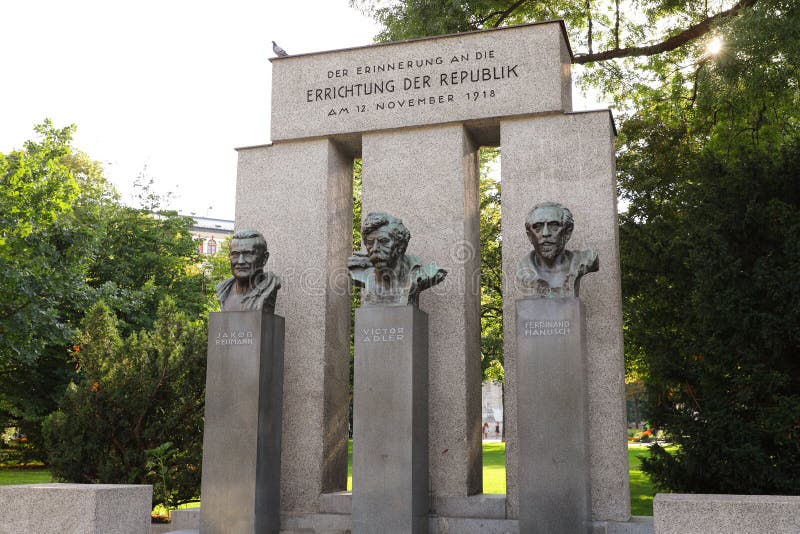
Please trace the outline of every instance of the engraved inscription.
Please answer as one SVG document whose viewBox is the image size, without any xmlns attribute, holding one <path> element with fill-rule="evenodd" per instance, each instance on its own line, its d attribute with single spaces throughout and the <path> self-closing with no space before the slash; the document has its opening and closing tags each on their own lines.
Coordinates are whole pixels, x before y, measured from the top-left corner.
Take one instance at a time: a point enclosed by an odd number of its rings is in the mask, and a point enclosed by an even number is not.
<svg viewBox="0 0 800 534">
<path fill-rule="evenodd" d="M 225 331 L 218 331 L 216 336 L 214 339 L 215 345 L 252 345 L 253 343 L 254 335 L 252 331 L 240 330 L 229 330 Z"/>
<path fill-rule="evenodd" d="M 361 329 L 361 334 L 360 338 L 363 343 L 388 342 L 394 342 L 403 341 L 405 333 L 404 332 L 404 328 L 400 327 L 396 328 L 371 328 Z"/>
<path fill-rule="evenodd" d="M 307 104 L 321 103 L 330 105 L 326 109 L 327 117 L 340 117 L 347 115 L 453 104 L 458 101 L 475 102 L 500 96 L 492 84 L 500 81 L 519 79 L 522 68 L 519 64 L 504 60 L 501 53 L 491 49 L 464 51 L 447 57 L 441 56 L 409 59 L 378 64 L 333 69 L 326 72 L 325 82 L 303 89 L 303 101 Z M 377 77 L 370 80 L 358 79 L 361 77 Z"/>
<path fill-rule="evenodd" d="M 569 320 L 536 320 L 532 321 L 523 321 L 523 333 L 525 337 L 548 336 L 562 336 L 569 335 L 571 331 L 571 324 Z"/>
</svg>

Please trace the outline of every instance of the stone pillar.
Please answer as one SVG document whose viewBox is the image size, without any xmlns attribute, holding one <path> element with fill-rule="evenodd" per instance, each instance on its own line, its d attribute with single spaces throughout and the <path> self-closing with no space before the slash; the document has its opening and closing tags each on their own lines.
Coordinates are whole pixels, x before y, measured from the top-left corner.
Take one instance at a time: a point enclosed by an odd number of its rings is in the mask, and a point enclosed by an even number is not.
<svg viewBox="0 0 800 534">
<path fill-rule="evenodd" d="M 567 247 L 574 250 L 593 249 L 599 252 L 600 271 L 586 276 L 581 283 L 581 299 L 585 305 L 589 410 L 591 508 L 593 520 L 626 521 L 630 514 L 625 415 L 624 372 L 618 232 L 613 123 L 609 111 L 599 111 L 501 120 L 503 270 L 505 274 L 504 295 L 504 348 L 506 399 L 505 415 L 507 444 L 507 512 L 510 517 L 518 517 L 520 503 L 518 490 L 519 448 L 517 428 L 517 364 L 514 302 L 522 296 L 515 283 L 516 262 L 532 249 L 524 230 L 524 219 L 531 207 L 538 202 L 550 200 L 562 203 L 573 212 L 576 228 Z"/>
<path fill-rule="evenodd" d="M 347 259 L 352 252 L 352 158 L 330 140 L 315 139 L 307 141 L 288 142 L 239 150 L 236 229 L 252 228 L 265 234 L 270 253 L 268 269 L 279 275 L 283 282 L 277 298 L 276 313 L 286 317 L 283 426 L 281 474 L 281 509 L 286 512 L 315 512 L 319 510 L 319 497 L 322 492 L 344 490 L 346 486 L 349 385 L 349 278 L 346 268 Z"/>
<path fill-rule="evenodd" d="M 235 533 L 239 534 L 278 533 L 280 529 L 280 501 L 281 416 L 282 412 L 284 317 L 258 311 L 229 311 L 210 314 L 201 497 L 202 501 L 200 531 L 204 534 Z"/>
<path fill-rule="evenodd" d="M 434 497 L 456 497 L 479 493 L 482 489 L 480 417 L 481 407 L 480 326 L 478 164 L 477 151 L 466 130 L 459 124 L 363 134 L 362 142 L 363 172 L 363 213 L 385 211 L 401 218 L 412 235 L 408 251 L 448 270 L 446 281 L 421 294 L 419 307 L 429 315 L 429 415 L 430 484 Z"/>
<path fill-rule="evenodd" d="M 354 533 L 363 534 L 382 532 L 427 534 L 429 504 L 428 471 L 428 316 L 414 306 L 363 307 L 356 310 L 355 332 L 353 476 L 352 524 Z"/>
<path fill-rule="evenodd" d="M 519 530 L 525 533 L 588 533 L 589 505 L 588 442 L 585 349 L 582 306 L 578 298 L 526 298 L 516 302 L 517 390 L 517 424 L 519 444 L 519 489 L 520 499 Z"/>
</svg>

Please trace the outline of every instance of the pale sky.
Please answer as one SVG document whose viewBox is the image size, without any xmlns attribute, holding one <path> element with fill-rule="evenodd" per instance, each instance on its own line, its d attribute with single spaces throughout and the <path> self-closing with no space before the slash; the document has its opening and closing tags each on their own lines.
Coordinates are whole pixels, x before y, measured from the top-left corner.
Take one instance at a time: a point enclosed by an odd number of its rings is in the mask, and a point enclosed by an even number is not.
<svg viewBox="0 0 800 534">
<path fill-rule="evenodd" d="M 214 2 L 199 0 L 140 0 L 134 3 L 103 0 L 13 0 L 2 3 L 4 25 L 0 37 L 0 153 L 21 147 L 24 141 L 33 137 L 33 125 L 50 117 L 58 127 L 73 123 L 78 126 L 74 145 L 105 165 L 105 174 L 130 204 L 133 180 L 142 172 L 155 180 L 156 192 L 175 194 L 169 207 L 188 214 L 226 219 L 234 218 L 236 147 L 269 143 L 269 121 L 272 39 L 292 54 L 368 45 L 379 30 L 377 24 L 348 6 L 348 0 L 230 0 Z M 576 110 L 581 108 L 577 89 L 574 93 Z"/>
</svg>

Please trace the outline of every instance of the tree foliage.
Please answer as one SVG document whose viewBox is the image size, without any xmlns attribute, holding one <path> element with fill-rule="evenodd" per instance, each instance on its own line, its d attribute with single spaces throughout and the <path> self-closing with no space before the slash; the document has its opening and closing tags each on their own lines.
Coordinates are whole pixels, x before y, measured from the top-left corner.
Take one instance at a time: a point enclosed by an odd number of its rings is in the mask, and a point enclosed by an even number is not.
<svg viewBox="0 0 800 534">
<path fill-rule="evenodd" d="M 674 71 L 659 88 L 640 93 L 638 112 L 624 122 L 620 138 L 620 184 L 629 208 L 621 221 L 624 304 L 628 366 L 646 379 L 649 422 L 665 430 L 681 447 L 674 457 L 655 446 L 645 468 L 661 487 L 680 491 L 722 493 L 797 493 L 800 489 L 800 367 L 797 362 L 800 340 L 796 332 L 800 295 L 794 279 L 799 260 L 796 236 L 800 221 L 800 116 L 799 7 L 787 5 L 777 19 L 774 4 L 760 3 L 730 26 L 721 55 L 703 57 L 689 68 Z"/>
<path fill-rule="evenodd" d="M 77 335 L 72 353 L 77 364 L 78 376 L 68 387 L 57 410 L 45 419 L 44 431 L 50 463 L 55 476 L 66 481 L 85 483 L 154 483 L 154 502 L 173 507 L 198 498 L 200 483 L 205 373 L 206 325 L 180 311 L 173 300 L 166 297 L 159 306 L 152 328 L 132 333 L 124 339 L 119 335 L 117 319 L 109 307 L 100 301 L 91 307 L 84 318 L 82 331 Z"/>
<path fill-rule="evenodd" d="M 499 163 L 499 150 L 495 148 L 482 148 L 480 154 L 480 174 L 479 197 L 480 201 L 481 309 L 481 359 L 484 379 L 504 382 L 503 357 L 503 316 L 502 289 L 504 281 L 502 272 L 501 241 L 500 183 L 498 173 L 494 167 Z"/>
<path fill-rule="evenodd" d="M 375 40 L 392 41 L 493 28 L 529 22 L 564 19 L 570 36 L 570 40 L 576 51 L 575 63 L 588 63 L 620 58 L 652 56 L 675 50 L 705 35 L 759 1 L 753 0 L 698 2 L 691 0 L 651 0 L 640 2 L 621 0 L 552 0 L 544 3 L 525 0 L 417 0 L 390 1 L 372 0 L 351 0 L 351 4 L 376 19 L 384 27 Z"/>
<path fill-rule="evenodd" d="M 119 318 L 121 337 L 152 327 L 159 302 L 170 296 L 180 311 L 195 319 L 214 307 L 214 277 L 219 275 L 200 258 L 190 232 L 193 219 L 160 209 L 160 198 L 152 193 L 147 183 L 140 184 L 140 209 L 122 205 L 103 175 L 101 166 L 72 146 L 73 126 L 59 129 L 49 121 L 35 127 L 37 139 L 25 143 L 23 149 L 0 155 L 0 377 L 0 423 L 18 427 L 28 438 L 24 459 L 46 459 L 42 445 L 41 424 L 44 417 L 56 408 L 65 388 L 75 376 L 75 362 L 69 352 L 76 329 L 91 305 L 102 298 Z"/>
<path fill-rule="evenodd" d="M 37 139 L 26 142 L 23 149 L 0 155 L 0 420 L 18 426 L 31 445 L 24 450 L 34 457 L 40 456 L 40 426 L 42 418 L 52 410 L 71 373 L 66 350 L 85 295 L 85 280 L 92 263 L 98 242 L 98 227 L 102 212 L 114 199 L 114 194 L 103 178 L 100 166 L 70 146 L 74 127 L 58 129 L 48 120 L 35 128 Z"/>
</svg>

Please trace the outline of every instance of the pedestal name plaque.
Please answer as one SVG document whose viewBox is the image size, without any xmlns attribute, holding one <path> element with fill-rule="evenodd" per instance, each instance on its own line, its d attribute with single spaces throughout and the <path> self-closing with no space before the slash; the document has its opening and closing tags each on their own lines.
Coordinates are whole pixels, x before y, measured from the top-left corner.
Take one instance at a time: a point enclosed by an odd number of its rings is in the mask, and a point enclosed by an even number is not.
<svg viewBox="0 0 800 534">
<path fill-rule="evenodd" d="M 210 314 L 204 437 L 203 447 L 202 500 L 200 530 L 202 534 L 233 534 L 278 533 L 280 528 L 280 482 L 281 424 L 283 385 L 284 318 L 268 312 L 257 311 L 229 311 Z"/>
<path fill-rule="evenodd" d="M 355 329 L 353 469 L 353 503 L 352 520 L 354 533 L 427 533 L 429 505 L 428 460 L 428 316 L 415 306 L 397 306 L 363 307 L 356 310 Z"/>
<path fill-rule="evenodd" d="M 518 387 L 519 483 L 520 499 L 519 530 L 526 533 L 569 534 L 588 532 L 590 523 L 590 504 L 587 417 L 588 406 L 585 364 L 585 334 L 582 303 L 576 297 L 519 299 L 516 303 L 516 328 Z"/>
</svg>

